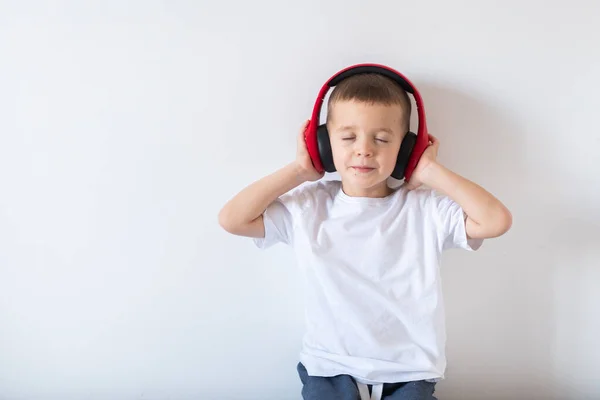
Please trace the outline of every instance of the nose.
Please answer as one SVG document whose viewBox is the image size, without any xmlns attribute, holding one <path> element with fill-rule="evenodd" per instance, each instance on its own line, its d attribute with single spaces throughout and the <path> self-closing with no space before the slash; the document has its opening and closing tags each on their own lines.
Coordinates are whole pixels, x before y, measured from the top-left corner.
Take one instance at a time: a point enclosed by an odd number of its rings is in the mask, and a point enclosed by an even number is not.
<svg viewBox="0 0 600 400">
<path fill-rule="evenodd" d="M 372 145 L 368 139 L 364 138 L 356 140 L 356 146 L 355 151 L 357 156 L 368 157 L 372 156 L 373 154 L 373 150 Z"/>
</svg>

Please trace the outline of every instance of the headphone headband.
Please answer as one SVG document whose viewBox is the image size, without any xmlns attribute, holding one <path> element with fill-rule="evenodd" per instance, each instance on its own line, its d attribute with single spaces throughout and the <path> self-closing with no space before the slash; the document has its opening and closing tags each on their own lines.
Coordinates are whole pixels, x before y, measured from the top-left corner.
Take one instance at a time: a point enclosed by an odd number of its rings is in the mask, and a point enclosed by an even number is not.
<svg viewBox="0 0 600 400">
<path fill-rule="evenodd" d="M 343 80 L 356 75 L 366 73 L 375 73 L 383 75 L 391 79 L 399 85 L 407 92 L 413 95 L 416 103 L 418 116 L 418 122 L 417 139 L 407 164 L 404 176 L 406 181 L 409 180 L 422 154 L 429 144 L 429 138 L 422 98 L 416 87 L 412 83 L 409 79 L 399 72 L 382 64 L 365 63 L 351 66 L 341 70 L 327 80 L 320 90 L 312 111 L 312 116 L 305 133 L 305 139 L 308 151 L 314 166 L 321 173 L 324 169 L 320 159 L 317 141 L 317 127 L 318 129 L 322 104 L 327 93 L 330 88 L 335 86 Z"/>
</svg>

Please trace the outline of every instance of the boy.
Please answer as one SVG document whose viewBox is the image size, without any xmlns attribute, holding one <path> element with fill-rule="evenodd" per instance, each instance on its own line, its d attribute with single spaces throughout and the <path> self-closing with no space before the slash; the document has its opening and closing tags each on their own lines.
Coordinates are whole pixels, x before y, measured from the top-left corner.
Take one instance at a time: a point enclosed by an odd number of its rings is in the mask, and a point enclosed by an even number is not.
<svg viewBox="0 0 600 400">
<path fill-rule="evenodd" d="M 449 248 L 478 249 L 484 239 L 500 236 L 511 227 L 512 215 L 501 202 L 481 187 L 442 166 L 436 158 L 440 142 L 432 136 L 409 181 L 394 190 L 388 185 L 404 135 L 409 131 L 410 101 L 405 91 L 388 77 L 374 73 L 364 73 L 342 80 L 333 90 L 328 103 L 327 123 L 334 163 L 342 181 L 320 181 L 323 175 L 314 168 L 304 140 L 305 123 L 298 136 L 296 160 L 245 188 L 225 205 L 218 216 L 221 226 L 230 233 L 250 237 L 263 249 L 280 242 L 294 247 L 298 262 L 307 279 L 306 314 L 307 328 L 298 365 L 304 399 L 356 400 L 361 399 L 432 399 L 436 382 L 443 378 L 446 365 L 444 311 L 438 267 L 442 251 Z"/>
</svg>

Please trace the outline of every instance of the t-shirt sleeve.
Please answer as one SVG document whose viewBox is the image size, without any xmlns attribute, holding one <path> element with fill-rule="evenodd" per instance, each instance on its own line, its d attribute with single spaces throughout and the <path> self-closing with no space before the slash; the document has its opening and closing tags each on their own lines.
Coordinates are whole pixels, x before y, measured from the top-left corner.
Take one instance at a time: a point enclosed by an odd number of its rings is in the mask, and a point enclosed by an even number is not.
<svg viewBox="0 0 600 400">
<path fill-rule="evenodd" d="M 270 204 L 263 213 L 263 219 L 265 235 L 263 238 L 254 238 L 253 240 L 257 248 L 266 249 L 278 243 L 292 245 L 294 238 L 294 230 L 295 220 L 300 212 L 301 206 L 300 198 L 304 193 L 298 188 L 281 196 Z"/>
<path fill-rule="evenodd" d="M 466 230 L 466 220 L 467 216 L 461 206 L 450 198 L 433 190 L 430 196 L 430 205 L 433 209 L 438 230 L 438 235 L 442 250 L 457 248 L 473 251 L 477 250 L 483 245 L 483 239 L 468 238 Z"/>
</svg>

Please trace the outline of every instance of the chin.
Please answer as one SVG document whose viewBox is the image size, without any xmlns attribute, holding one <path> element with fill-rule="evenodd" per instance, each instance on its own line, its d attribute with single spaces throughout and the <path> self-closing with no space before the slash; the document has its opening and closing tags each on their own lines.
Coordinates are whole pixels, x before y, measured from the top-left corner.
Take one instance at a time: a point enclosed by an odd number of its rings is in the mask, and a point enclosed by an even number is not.
<svg viewBox="0 0 600 400">
<path fill-rule="evenodd" d="M 341 178 L 354 187 L 358 189 L 370 189 L 383 184 L 387 184 L 387 178 L 379 175 L 374 176 L 356 175 L 352 173 L 349 173 Z"/>
</svg>

